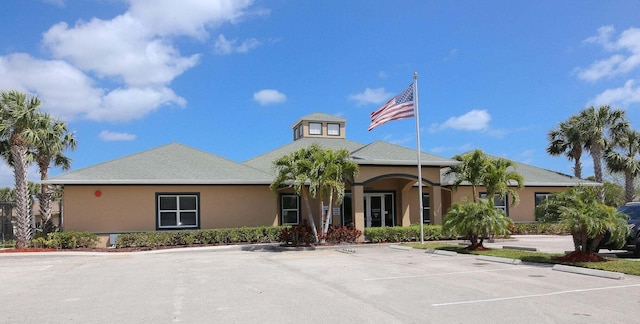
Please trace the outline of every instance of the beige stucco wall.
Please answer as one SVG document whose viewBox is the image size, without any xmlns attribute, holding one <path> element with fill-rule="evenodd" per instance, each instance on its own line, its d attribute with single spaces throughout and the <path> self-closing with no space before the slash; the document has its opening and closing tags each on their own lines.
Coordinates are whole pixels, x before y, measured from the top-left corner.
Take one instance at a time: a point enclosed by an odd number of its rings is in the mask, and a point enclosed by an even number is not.
<svg viewBox="0 0 640 324">
<path fill-rule="evenodd" d="M 551 193 L 560 192 L 566 190 L 566 187 L 526 187 L 518 191 L 520 202 L 515 206 L 509 205 L 508 209 L 508 216 L 515 222 L 531 222 L 535 221 L 535 217 L 534 213 L 535 207 L 535 193 Z M 453 202 L 458 202 L 464 200 L 465 196 L 471 199 L 472 195 L 472 191 L 471 187 L 459 187 L 458 190 L 452 193 L 452 198 Z M 477 187 L 477 194 L 486 191 L 484 187 Z M 511 203 L 511 197 L 509 197 L 509 204 Z"/>
<path fill-rule="evenodd" d="M 66 185 L 64 189 L 64 230 L 88 231 L 106 233 L 115 233 L 137 231 L 156 231 L 156 193 L 200 193 L 200 229 L 250 226 L 277 225 L 277 199 L 267 185 L 244 186 L 224 185 L 198 186 L 179 186 L 165 185 L 159 186 L 137 185 L 91 186 L 93 185 L 80 186 Z M 96 196 L 96 191 L 100 191 L 100 197 Z"/>
</svg>

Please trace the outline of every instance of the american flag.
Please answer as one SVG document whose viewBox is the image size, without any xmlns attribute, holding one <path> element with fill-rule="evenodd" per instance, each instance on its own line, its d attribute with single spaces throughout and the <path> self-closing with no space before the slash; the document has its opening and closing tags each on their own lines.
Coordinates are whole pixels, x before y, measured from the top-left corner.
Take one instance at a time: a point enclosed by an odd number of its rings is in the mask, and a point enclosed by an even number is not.
<svg viewBox="0 0 640 324">
<path fill-rule="evenodd" d="M 368 130 L 370 131 L 376 127 L 392 120 L 396 120 L 414 117 L 414 106 L 413 83 L 398 95 L 388 101 L 381 107 L 370 115 L 371 119 L 371 123 Z"/>
</svg>

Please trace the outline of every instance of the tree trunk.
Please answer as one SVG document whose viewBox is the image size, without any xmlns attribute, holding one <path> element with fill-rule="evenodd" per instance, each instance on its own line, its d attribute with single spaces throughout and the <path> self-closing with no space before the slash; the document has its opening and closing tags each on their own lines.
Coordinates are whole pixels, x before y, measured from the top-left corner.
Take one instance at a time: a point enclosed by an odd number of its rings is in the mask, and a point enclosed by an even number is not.
<svg viewBox="0 0 640 324">
<path fill-rule="evenodd" d="M 318 243 L 318 235 L 316 226 L 312 211 L 312 209 L 309 202 L 309 195 L 306 190 L 308 190 L 305 186 L 302 190 L 303 199 L 305 203 L 305 208 L 306 206 L 309 221 L 312 228 L 312 231 L 314 235 L 315 242 Z"/>
<path fill-rule="evenodd" d="M 14 170 L 16 202 L 16 207 L 17 221 L 15 234 L 16 242 L 16 248 L 20 249 L 26 247 L 32 235 L 32 230 L 30 222 L 29 193 L 27 180 L 28 176 L 27 163 L 26 164 L 27 147 L 20 145 L 12 144 L 11 145 L 11 152 L 14 164 Z"/>
<path fill-rule="evenodd" d="M 580 160 L 576 159 L 574 165 L 574 176 L 577 178 L 582 179 L 582 164 Z"/>
<path fill-rule="evenodd" d="M 46 235 L 51 229 L 51 223 L 50 225 L 52 207 L 51 194 L 49 186 L 41 183 L 41 190 L 38 198 L 39 200 L 39 209 L 42 227 L 42 234 L 46 236 Z M 48 168 L 49 166 L 46 158 L 41 161 L 38 161 L 38 163 L 41 175 L 41 181 L 48 179 Z"/>
<path fill-rule="evenodd" d="M 326 236 L 328 232 L 331 214 L 331 210 L 333 202 L 333 191 L 329 196 L 329 201 L 328 208 L 326 214 L 322 217 L 324 217 L 324 222 L 322 231 L 323 243 L 327 242 L 326 241 Z"/>
<path fill-rule="evenodd" d="M 593 159 L 594 167 L 594 173 L 596 181 L 601 183 L 603 182 L 602 167 L 602 148 L 598 145 L 594 145 L 591 149 L 591 154 Z M 602 186 L 596 188 L 597 192 L 597 198 L 600 202 L 604 203 L 604 187 Z"/>
<path fill-rule="evenodd" d="M 632 202 L 635 196 L 634 183 L 634 177 L 632 173 L 630 172 L 625 172 L 625 202 Z"/>
</svg>

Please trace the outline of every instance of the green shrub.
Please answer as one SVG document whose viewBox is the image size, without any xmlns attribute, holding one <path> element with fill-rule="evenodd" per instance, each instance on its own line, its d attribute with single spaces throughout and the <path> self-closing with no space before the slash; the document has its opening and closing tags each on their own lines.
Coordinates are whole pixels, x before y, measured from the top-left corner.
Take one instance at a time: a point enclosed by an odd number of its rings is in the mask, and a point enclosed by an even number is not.
<svg viewBox="0 0 640 324">
<path fill-rule="evenodd" d="M 87 248 L 95 248 L 99 240 L 97 235 L 93 233 L 87 232 L 64 231 L 62 232 L 47 233 L 46 237 L 38 236 L 30 242 L 31 247 L 64 249 Z"/>
<path fill-rule="evenodd" d="M 559 223 L 554 223 L 536 222 L 534 223 L 519 223 L 515 224 L 511 229 L 512 234 L 526 235 L 547 234 L 556 235 L 565 234 L 569 233 L 565 226 Z"/>
<path fill-rule="evenodd" d="M 364 230 L 365 239 L 372 243 L 389 242 L 403 242 L 420 241 L 420 225 L 412 225 L 407 227 L 395 226 L 397 227 L 371 227 Z M 448 239 L 443 234 L 441 225 L 424 225 L 424 240 L 437 240 Z"/>
<path fill-rule="evenodd" d="M 258 243 L 275 242 L 279 241 L 280 233 L 284 227 L 272 226 L 256 227 L 226 228 L 217 229 L 195 230 L 165 231 L 130 233 L 120 234 L 116 240 L 116 248 L 123 248 L 134 247 L 139 248 L 155 248 L 165 246 L 206 245 L 218 244 L 241 243 Z"/>
</svg>

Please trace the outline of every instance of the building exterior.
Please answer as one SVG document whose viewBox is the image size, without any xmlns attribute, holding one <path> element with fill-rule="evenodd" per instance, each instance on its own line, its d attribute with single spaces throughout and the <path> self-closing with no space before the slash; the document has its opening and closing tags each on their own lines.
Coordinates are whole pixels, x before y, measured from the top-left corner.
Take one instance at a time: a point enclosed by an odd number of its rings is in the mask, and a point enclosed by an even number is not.
<svg viewBox="0 0 640 324">
<path fill-rule="evenodd" d="M 95 232 L 105 238 L 110 234 L 144 231 L 274 225 L 294 225 L 307 217 L 300 198 L 289 188 L 283 188 L 275 193 L 269 188 L 274 176 L 271 162 L 282 156 L 314 143 L 326 148 L 349 150 L 353 161 L 359 165 L 359 174 L 353 183 L 348 183 L 346 197 L 341 205 L 322 207 L 318 201 L 313 206 L 317 218 L 323 208 L 329 208 L 333 224 L 353 224 L 359 229 L 382 226 L 406 226 L 421 222 L 441 225 L 443 215 L 452 203 L 470 196 L 470 188 L 463 186 L 456 191 L 451 190 L 453 179 L 444 175 L 448 167 L 458 164 L 455 160 L 422 153 L 423 211 L 419 210 L 417 166 L 417 151 L 389 143 L 378 141 L 365 145 L 346 139 L 346 119 L 321 113 L 314 113 L 301 118 L 292 125 L 294 141 L 242 163 L 236 162 L 180 144 L 174 143 L 61 175 L 44 183 L 64 185 L 64 229 Z M 517 171 L 525 177 L 525 188 L 520 191 L 521 202 L 517 207 L 504 206 L 505 211 L 516 222 L 534 221 L 533 210 L 536 203 L 547 195 L 579 184 L 597 185 L 569 176 L 523 164 L 517 164 Z"/>
</svg>

